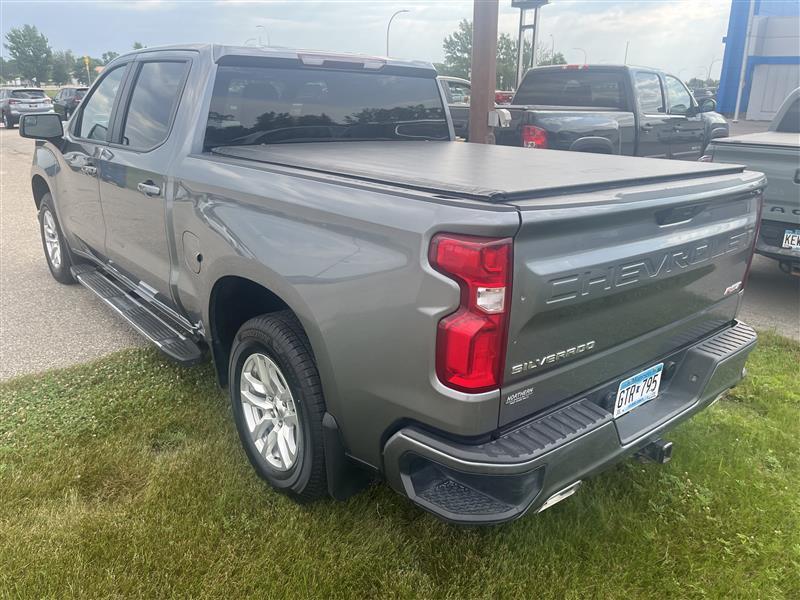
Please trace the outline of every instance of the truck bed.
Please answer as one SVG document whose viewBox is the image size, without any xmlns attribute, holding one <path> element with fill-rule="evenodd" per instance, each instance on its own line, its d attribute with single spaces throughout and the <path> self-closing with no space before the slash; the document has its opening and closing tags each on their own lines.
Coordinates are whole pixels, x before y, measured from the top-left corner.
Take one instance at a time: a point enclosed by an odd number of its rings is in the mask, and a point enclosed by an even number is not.
<svg viewBox="0 0 800 600">
<path fill-rule="evenodd" d="M 578 158 L 574 153 L 550 150 L 531 152 L 511 147 L 447 142 L 415 141 L 401 142 L 380 141 L 376 142 L 331 142 L 273 145 L 217 147 L 212 151 L 218 155 L 307 170 L 425 191 L 446 196 L 500 203 L 569 193 L 584 192 L 615 187 L 672 181 L 742 172 L 744 167 L 737 165 L 647 159 L 596 154 L 582 154 Z"/>
</svg>

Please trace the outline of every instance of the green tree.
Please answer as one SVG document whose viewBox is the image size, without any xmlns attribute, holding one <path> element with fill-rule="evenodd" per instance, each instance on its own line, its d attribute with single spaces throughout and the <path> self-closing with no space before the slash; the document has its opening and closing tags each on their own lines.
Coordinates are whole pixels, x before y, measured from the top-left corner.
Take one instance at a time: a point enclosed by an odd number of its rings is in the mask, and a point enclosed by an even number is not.
<svg viewBox="0 0 800 600">
<path fill-rule="evenodd" d="M 146 47 L 140 42 L 136 41 L 135 43 L 134 41 L 132 48 L 135 50 L 142 49 Z"/>
<path fill-rule="evenodd" d="M 101 59 L 104 66 L 108 64 L 112 61 L 119 56 L 119 53 L 112 51 L 108 51 L 103 53 Z"/>
<path fill-rule="evenodd" d="M 445 57 L 444 65 L 446 70 L 444 74 L 468 79 L 470 76 L 472 41 L 472 35 L 473 29 L 471 20 L 462 19 L 459 23 L 456 31 L 445 38 L 443 42 L 443 46 Z"/>
<path fill-rule="evenodd" d="M 438 63 L 434 65 L 439 73 L 469 79 L 471 67 L 472 39 L 472 22 L 465 19 L 459 22 L 458 30 L 444 38 L 443 45 L 445 57 L 444 63 Z M 517 68 L 517 54 L 518 42 L 507 33 L 503 33 L 498 37 L 497 50 L 496 83 L 497 89 L 510 90 L 515 88 Z M 529 64 L 531 59 L 531 42 L 525 42 L 524 49 L 524 64 Z M 556 53 L 555 64 L 562 64 L 566 62 L 560 52 Z M 549 52 L 546 57 L 549 61 Z"/>
<path fill-rule="evenodd" d="M 69 49 L 65 51 L 57 51 L 53 53 L 51 76 L 52 81 L 58 85 L 63 85 L 70 82 L 73 76 L 73 73 L 76 67 L 76 60 L 73 54 Z"/>
<path fill-rule="evenodd" d="M 556 52 L 551 55 L 551 50 L 537 45 L 537 65 L 543 66 L 548 65 L 568 64 L 562 52 Z"/>
<path fill-rule="evenodd" d="M 16 79 L 19 75 L 16 63 L 13 59 L 6 59 L 0 56 L 0 81 L 8 81 Z"/>
<path fill-rule="evenodd" d="M 52 52 L 47 39 L 36 27 L 27 24 L 19 28 L 12 28 L 6 35 L 5 47 L 8 51 L 10 56 L 16 63 L 19 74 L 23 79 L 43 82 L 47 80 L 49 75 Z"/>
</svg>

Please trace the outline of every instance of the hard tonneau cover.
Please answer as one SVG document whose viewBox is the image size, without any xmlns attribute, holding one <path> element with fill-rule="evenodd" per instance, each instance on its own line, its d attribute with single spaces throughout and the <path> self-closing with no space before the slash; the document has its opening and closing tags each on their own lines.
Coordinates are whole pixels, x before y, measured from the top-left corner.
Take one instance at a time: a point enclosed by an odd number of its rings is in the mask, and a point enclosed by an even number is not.
<svg viewBox="0 0 800 600">
<path fill-rule="evenodd" d="M 373 142 L 330 142 L 248 146 L 229 146 L 214 148 L 213 153 L 220 155 L 356 178 L 448 195 L 492 202 L 507 202 L 535 197 L 629 185 L 743 172 L 744 167 L 736 165 L 647 159 L 596 154 L 578 154 L 560 151 L 543 150 L 531 152 L 511 147 L 450 142 L 414 141 L 377 141 Z"/>
<path fill-rule="evenodd" d="M 770 131 L 765 132 L 760 132 L 725 138 L 721 138 L 713 140 L 713 144 L 721 144 L 783 147 L 792 147 L 797 148 L 800 144 L 800 134 Z"/>
</svg>

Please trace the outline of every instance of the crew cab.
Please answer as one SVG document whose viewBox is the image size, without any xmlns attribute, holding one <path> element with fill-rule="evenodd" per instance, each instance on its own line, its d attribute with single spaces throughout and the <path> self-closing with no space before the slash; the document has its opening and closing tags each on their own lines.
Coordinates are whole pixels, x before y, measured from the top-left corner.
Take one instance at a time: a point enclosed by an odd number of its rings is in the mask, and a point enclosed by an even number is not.
<svg viewBox="0 0 800 600">
<path fill-rule="evenodd" d="M 779 108 L 770 124 L 768 131 L 741 135 L 714 141 L 708 148 L 704 159 L 715 162 L 744 164 L 765 174 L 769 184 L 765 193 L 759 235 L 755 252 L 777 261 L 781 269 L 788 274 L 800 276 L 800 87 L 789 94 Z"/>
<path fill-rule="evenodd" d="M 643 67 L 600 65 L 557 65 L 529 69 L 509 105 L 501 107 L 510 112 L 512 118 L 509 128 L 495 130 L 497 144 L 574 151 L 689 160 L 699 160 L 710 140 L 728 136 L 729 126 L 723 116 L 715 112 L 716 104 L 712 98 L 704 98 L 699 104 L 686 87 L 678 78 L 656 69 Z M 468 140 L 469 95 L 461 94 L 467 101 L 451 101 L 449 107 L 457 133 Z"/>
<path fill-rule="evenodd" d="M 432 64 L 375 57 L 212 45 L 184 45 L 138 50 L 108 64 L 65 127 L 58 115 L 28 115 L 21 120 L 20 135 L 36 139 L 31 185 L 48 267 L 58 282 L 83 284 L 175 361 L 190 366 L 211 356 L 220 385 L 227 388 L 243 451 L 261 478 L 299 502 L 348 496 L 373 477 L 382 476 L 401 494 L 443 519 L 461 523 L 498 523 L 546 508 L 574 493 L 581 481 L 635 452 L 663 462 L 672 449 L 661 435 L 705 407 L 738 382 L 757 335 L 736 317 L 750 264 L 764 177 L 735 165 L 651 160 L 454 142 L 452 126 Z"/>
</svg>

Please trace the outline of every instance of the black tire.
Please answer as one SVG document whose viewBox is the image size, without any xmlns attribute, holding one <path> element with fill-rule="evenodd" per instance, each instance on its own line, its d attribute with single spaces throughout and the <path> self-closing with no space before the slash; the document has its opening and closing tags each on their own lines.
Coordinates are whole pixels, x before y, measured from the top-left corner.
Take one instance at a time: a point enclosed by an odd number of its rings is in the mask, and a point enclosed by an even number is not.
<svg viewBox="0 0 800 600">
<path fill-rule="evenodd" d="M 42 198 L 38 215 L 43 248 L 47 264 L 53 277 L 59 282 L 67 285 L 76 283 L 70 270 L 72 263 L 71 256 L 58 221 L 50 193 L 46 193 Z M 59 264 L 55 264 L 48 250 L 45 231 L 48 213 L 51 216 L 59 246 L 60 254 L 60 259 Z"/>
<path fill-rule="evenodd" d="M 327 488 L 322 426 L 325 404 L 318 372 L 308 339 L 296 317 L 288 310 L 256 317 L 246 322 L 238 331 L 233 343 L 229 365 L 229 390 L 236 427 L 246 455 L 258 474 L 274 488 L 300 503 L 306 503 L 325 497 Z M 283 472 L 273 467 L 258 450 L 251 437 L 244 413 L 240 390 L 243 368 L 249 356 L 258 353 L 265 355 L 278 366 L 292 394 L 301 434 L 295 464 Z"/>
<path fill-rule="evenodd" d="M 13 121 L 6 111 L 3 115 L 3 122 L 6 129 L 12 129 L 16 126 L 15 125 Z"/>
</svg>

